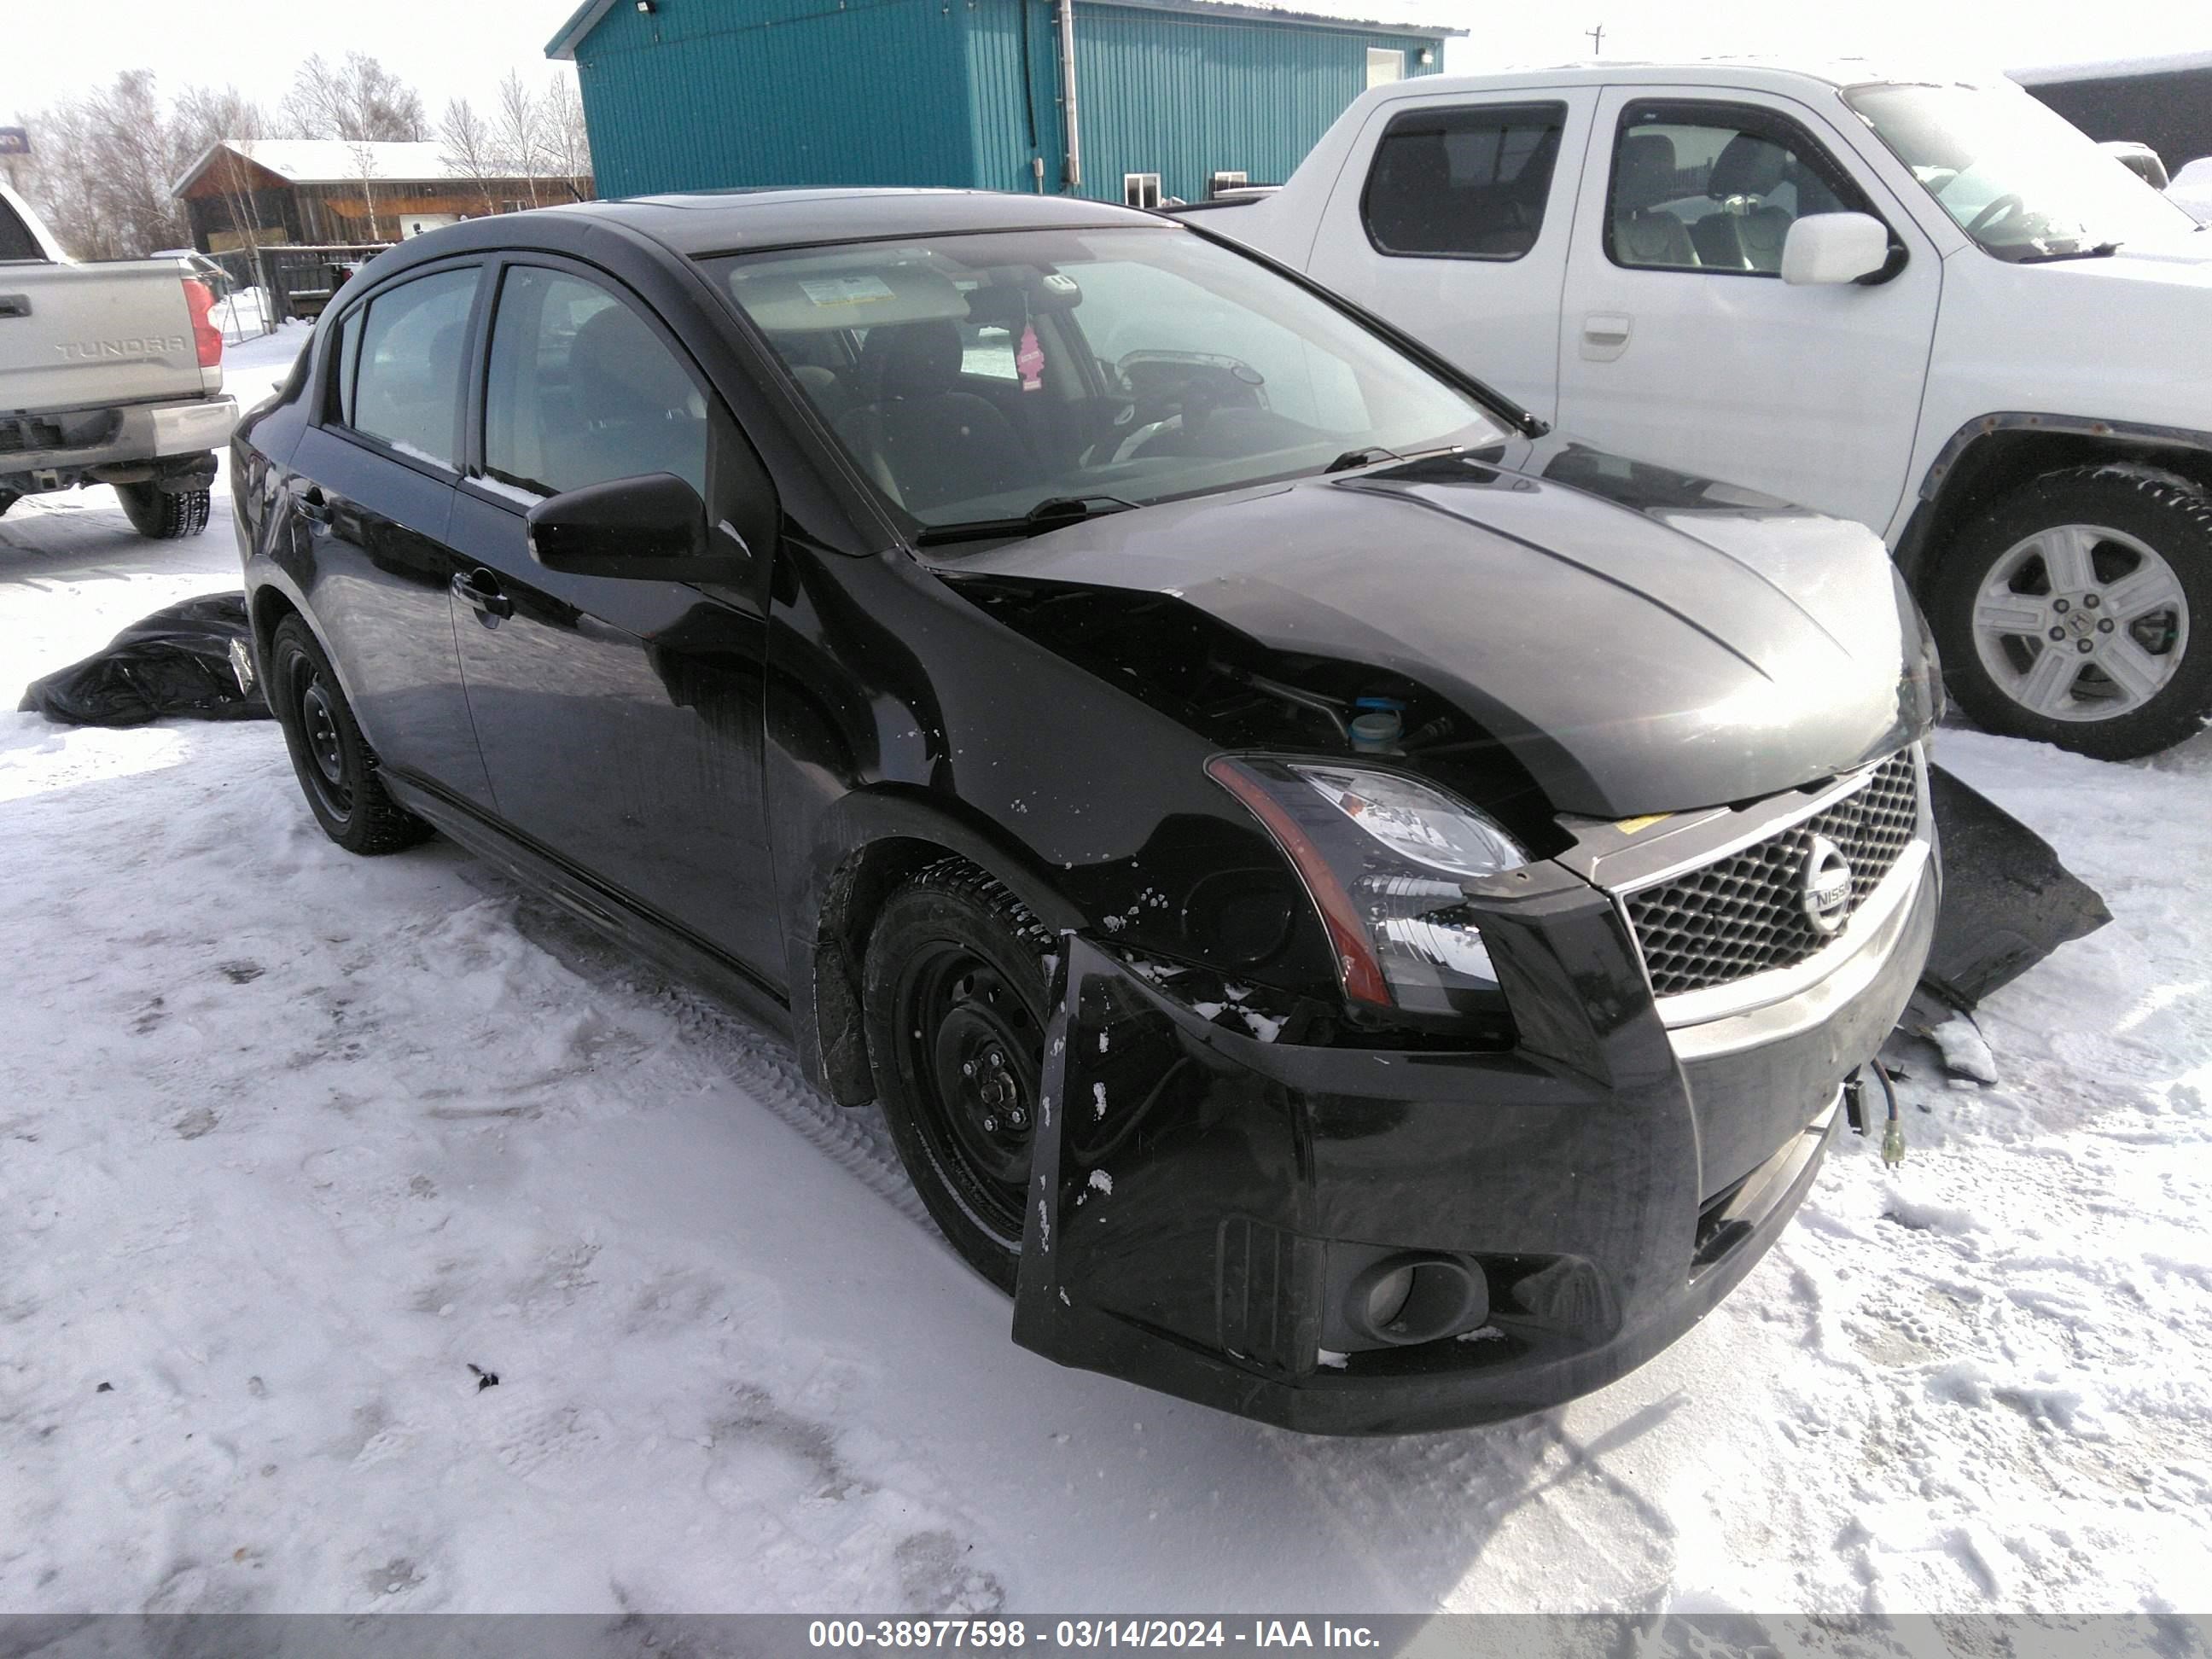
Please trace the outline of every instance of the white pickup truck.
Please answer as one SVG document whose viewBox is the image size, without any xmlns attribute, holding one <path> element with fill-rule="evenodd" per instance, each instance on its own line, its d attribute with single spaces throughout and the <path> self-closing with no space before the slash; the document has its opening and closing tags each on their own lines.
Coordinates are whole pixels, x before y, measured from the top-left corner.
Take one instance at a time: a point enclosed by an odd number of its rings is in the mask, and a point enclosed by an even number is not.
<svg viewBox="0 0 2212 1659">
<path fill-rule="evenodd" d="M 2011 82 L 1889 78 L 1858 64 L 1826 73 L 1726 63 L 1588 65 L 1474 78 L 1419 78 L 1373 89 L 1351 106 L 1279 191 L 1182 210 L 1374 311 L 1594 449 L 1738 484 L 1867 524 L 1885 536 L 1935 623 L 1954 696 L 1985 725 L 2111 758 L 2151 753 L 2199 729 L 2212 713 L 2212 233 Z"/>
<path fill-rule="evenodd" d="M 236 423 L 236 404 L 222 394 L 222 331 L 209 318 L 214 296 L 183 260 L 173 258 L 78 264 L 70 260 L 22 199 L 0 185 L 0 513 L 21 495 L 84 485 L 112 484 L 133 526 L 146 536 L 166 540 L 198 533 L 206 524 L 217 456 Z"/>
</svg>

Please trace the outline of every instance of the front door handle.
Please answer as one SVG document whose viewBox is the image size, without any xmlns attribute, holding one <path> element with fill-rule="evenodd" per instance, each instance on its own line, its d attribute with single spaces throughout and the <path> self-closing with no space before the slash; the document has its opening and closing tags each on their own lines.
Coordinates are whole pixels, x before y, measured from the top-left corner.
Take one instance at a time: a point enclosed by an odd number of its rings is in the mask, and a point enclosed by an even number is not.
<svg viewBox="0 0 2212 1659">
<path fill-rule="evenodd" d="M 301 518 L 314 525 L 325 526 L 330 523 L 331 513 L 325 496 L 319 489 L 310 486 L 299 499 L 296 507 Z"/>
<path fill-rule="evenodd" d="M 29 317 L 32 313 L 31 301 L 27 294 L 0 295 L 0 318 Z"/>
<path fill-rule="evenodd" d="M 1624 313 L 1589 313 L 1583 320 L 1580 355 L 1586 361 L 1611 361 L 1621 356 L 1631 339 L 1632 318 Z"/>
<path fill-rule="evenodd" d="M 514 602 L 501 591 L 495 573 L 480 567 L 465 573 L 457 573 L 451 580 L 453 593 L 477 611 L 480 620 L 488 627 L 496 627 L 498 621 L 513 616 Z"/>
</svg>

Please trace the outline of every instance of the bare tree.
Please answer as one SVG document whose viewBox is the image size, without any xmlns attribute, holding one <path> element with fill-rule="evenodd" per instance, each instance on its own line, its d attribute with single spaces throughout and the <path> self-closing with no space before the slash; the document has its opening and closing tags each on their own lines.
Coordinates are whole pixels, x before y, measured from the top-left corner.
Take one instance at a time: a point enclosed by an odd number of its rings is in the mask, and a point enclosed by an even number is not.
<svg viewBox="0 0 2212 1659">
<path fill-rule="evenodd" d="M 373 57 L 355 51 L 335 66 L 316 53 L 301 64 L 282 108 L 288 136 L 303 138 L 334 138 L 349 142 L 422 142 L 431 137 L 421 95 Z"/>
<path fill-rule="evenodd" d="M 185 241 L 189 231 L 180 206 L 168 190 L 181 167 L 167 112 L 159 100 L 152 72 L 140 70 L 121 72 L 110 85 L 44 111 L 31 122 L 37 149 L 29 175 L 47 224 L 74 254 L 88 259 L 132 257 Z"/>
<path fill-rule="evenodd" d="M 499 101 L 493 122 L 495 141 L 503 172 L 526 181 L 532 207 L 540 205 L 537 180 L 545 164 L 545 125 L 544 105 L 527 88 L 519 71 L 510 70 L 501 84 Z"/>
<path fill-rule="evenodd" d="M 484 214 L 496 210 L 489 182 L 501 175 L 496 142 L 490 125 L 476 112 L 469 99 L 449 100 L 438 131 L 441 161 L 454 174 L 472 180 L 481 198 Z"/>
<path fill-rule="evenodd" d="M 267 136 L 270 123 L 261 106 L 228 85 L 222 88 L 189 88 L 177 99 L 173 118 L 172 143 L 186 167 L 218 144 L 236 141 L 249 142 Z M 261 210 L 253 188 L 253 174 L 234 154 L 218 157 L 204 175 L 216 185 L 239 249 L 252 258 L 258 283 L 258 255 L 262 240 Z"/>
<path fill-rule="evenodd" d="M 574 79 L 556 70 L 542 106 L 546 131 L 545 149 L 551 171 L 557 175 L 562 185 L 579 199 L 587 199 L 596 192 L 592 185 L 593 168 L 583 108 Z"/>
</svg>

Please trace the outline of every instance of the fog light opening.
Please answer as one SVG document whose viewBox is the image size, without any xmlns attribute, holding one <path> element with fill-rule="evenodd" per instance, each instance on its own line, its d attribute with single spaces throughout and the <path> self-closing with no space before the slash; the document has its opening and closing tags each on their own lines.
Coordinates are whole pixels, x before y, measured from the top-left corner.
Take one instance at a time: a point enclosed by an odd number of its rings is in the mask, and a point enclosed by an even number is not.
<svg viewBox="0 0 2212 1659">
<path fill-rule="evenodd" d="M 1437 1340 L 1480 1325 L 1488 1316 L 1487 1285 L 1479 1270 L 1453 1257 L 1401 1253 L 1375 1261 L 1353 1279 L 1346 1296 L 1345 1318 L 1352 1329 L 1365 1339 L 1389 1346 L 1407 1346 Z"/>
</svg>

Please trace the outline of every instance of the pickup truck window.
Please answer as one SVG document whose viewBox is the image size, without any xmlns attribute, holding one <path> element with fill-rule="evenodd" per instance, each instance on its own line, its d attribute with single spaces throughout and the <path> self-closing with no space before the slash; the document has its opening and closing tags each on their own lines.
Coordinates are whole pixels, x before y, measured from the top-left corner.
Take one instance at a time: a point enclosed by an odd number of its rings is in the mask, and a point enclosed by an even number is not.
<svg viewBox="0 0 2212 1659">
<path fill-rule="evenodd" d="M 1845 94 L 1848 103 L 1948 216 L 1989 255 L 2014 263 L 2106 256 L 2125 242 L 2191 232 L 2195 228 L 2187 212 L 2114 161 L 2077 129 L 2029 94 L 1972 88 L 1895 84 L 1860 87 Z"/>
<path fill-rule="evenodd" d="M 16 261 L 42 261 L 45 256 L 35 237 L 22 219 L 5 199 L 0 199 L 0 262 Z"/>
<path fill-rule="evenodd" d="M 1513 260 L 1528 253 L 1540 232 L 1565 114 L 1563 103 L 1413 111 L 1393 118 L 1379 142 L 1362 199 L 1362 221 L 1376 251 L 1395 256 Z"/>
<path fill-rule="evenodd" d="M 493 327 L 485 408 L 485 471 L 501 482 L 549 495 L 614 479 L 665 472 L 683 478 L 703 496 L 707 493 L 708 407 L 704 394 L 671 350 L 630 307 L 598 283 L 567 273 L 532 266 L 512 266 L 502 281 Z"/>
<path fill-rule="evenodd" d="M 1606 250 L 1614 264 L 1626 267 L 1778 276 L 1784 241 L 1796 217 L 1819 213 L 1871 210 L 1840 167 L 1796 125 L 1765 109 L 1721 104 L 1646 103 L 1625 109 L 1617 131 L 1606 225 Z"/>
<path fill-rule="evenodd" d="M 411 458 L 458 471 L 462 387 L 466 375 L 466 330 L 480 273 L 475 267 L 440 272 L 402 283 L 377 295 L 365 307 L 349 392 L 340 414 L 343 424 Z"/>
</svg>

